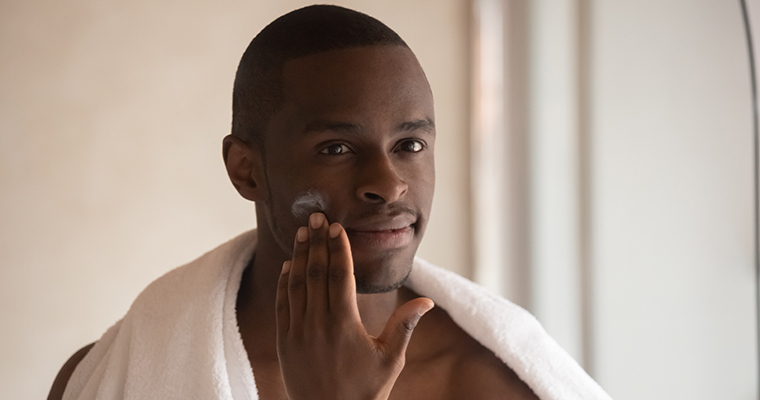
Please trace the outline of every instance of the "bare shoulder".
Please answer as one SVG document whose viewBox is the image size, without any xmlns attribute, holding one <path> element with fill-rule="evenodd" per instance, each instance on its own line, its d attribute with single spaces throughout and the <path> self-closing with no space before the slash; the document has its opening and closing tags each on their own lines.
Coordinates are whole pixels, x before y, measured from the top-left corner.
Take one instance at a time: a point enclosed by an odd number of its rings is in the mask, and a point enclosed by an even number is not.
<svg viewBox="0 0 760 400">
<path fill-rule="evenodd" d="M 468 343 L 469 351 L 457 354 L 457 360 L 452 370 L 452 377 L 450 389 L 451 398 L 464 398 L 476 400 L 494 399 L 537 400 L 538 398 L 525 382 L 520 379 L 514 371 L 505 364 L 492 352 L 478 343 L 474 339 L 470 338 L 475 343 Z"/>
<path fill-rule="evenodd" d="M 72 374 L 77 366 L 95 344 L 96 343 L 91 343 L 76 352 L 68 359 L 59 372 L 54 381 L 52 387 L 48 396 L 48 400 L 58 400 L 62 399 L 66 387 Z"/>
<path fill-rule="evenodd" d="M 439 310 L 438 315 L 440 331 L 446 331 L 445 339 L 450 368 L 446 397 L 453 399 L 460 399 L 464 398 L 474 400 L 497 399 L 513 399 L 517 400 L 538 399 L 531 389 L 518 377 L 516 373 L 503 362 L 490 350 L 485 347 L 467 333 L 453 321 L 445 311 Z"/>
<path fill-rule="evenodd" d="M 485 347 L 467 333 L 453 321 L 448 313 L 441 308 L 435 307 L 420 320 L 407 350 L 407 364 L 397 382 L 398 389 L 394 388 L 397 398 L 434 399 L 453 399 L 483 400 L 492 399 L 539 400 L 532 390 L 505 364 L 490 350 Z"/>
</svg>

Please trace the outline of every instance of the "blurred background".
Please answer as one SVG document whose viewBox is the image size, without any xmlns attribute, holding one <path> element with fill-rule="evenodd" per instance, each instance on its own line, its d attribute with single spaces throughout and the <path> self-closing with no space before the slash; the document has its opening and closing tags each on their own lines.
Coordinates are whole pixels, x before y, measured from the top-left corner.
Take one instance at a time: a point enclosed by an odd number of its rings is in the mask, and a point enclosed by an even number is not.
<svg viewBox="0 0 760 400">
<path fill-rule="evenodd" d="M 415 51 L 431 83 L 436 103 L 438 180 L 432 220 L 419 255 L 481 283 L 534 312 L 548 330 L 616 399 L 757 399 L 758 388 L 753 242 L 752 113 L 749 63 L 739 1 L 463 0 L 336 1 L 374 16 L 395 29 Z M 302 1 L 38 1 L 3 0 L 0 7 L 0 399 L 44 398 L 63 362 L 79 348 L 94 341 L 123 314 L 140 291 L 152 280 L 255 225 L 253 205 L 239 197 L 227 179 L 221 157 L 221 140 L 230 130 L 232 82 L 239 57 L 253 36 L 273 18 L 310 3 Z"/>
</svg>

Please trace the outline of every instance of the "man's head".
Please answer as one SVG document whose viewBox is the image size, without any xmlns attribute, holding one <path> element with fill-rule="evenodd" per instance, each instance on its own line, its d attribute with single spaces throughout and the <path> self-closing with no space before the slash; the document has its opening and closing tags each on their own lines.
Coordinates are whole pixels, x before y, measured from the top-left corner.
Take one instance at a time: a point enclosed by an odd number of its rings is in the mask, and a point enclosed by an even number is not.
<svg viewBox="0 0 760 400">
<path fill-rule="evenodd" d="M 310 211 L 323 211 L 330 222 L 339 222 L 344 226 L 351 242 L 358 291 L 366 293 L 391 290 L 403 283 L 425 229 L 430 211 L 434 186 L 434 150 L 435 132 L 432 95 L 424 74 L 411 50 L 389 27 L 366 15 L 334 6 L 312 6 L 287 14 L 266 27 L 253 41 L 243 57 L 236 77 L 233 111 L 233 135 L 225 139 L 225 161 L 233 183 L 243 197 L 256 202 L 260 243 L 270 242 L 285 258 L 289 256 L 297 227 L 306 225 L 306 217 Z"/>
<path fill-rule="evenodd" d="M 392 29 L 376 19 L 365 14 L 341 7 L 329 5 L 315 5 L 302 8 L 281 16 L 263 29 L 251 42 L 241 58 L 235 80 L 233 92 L 233 113 L 232 134 L 244 140 L 261 140 L 269 120 L 282 104 L 282 75 L 284 64 L 288 61 L 305 56 L 328 51 L 355 47 L 376 46 L 408 46 Z"/>
</svg>

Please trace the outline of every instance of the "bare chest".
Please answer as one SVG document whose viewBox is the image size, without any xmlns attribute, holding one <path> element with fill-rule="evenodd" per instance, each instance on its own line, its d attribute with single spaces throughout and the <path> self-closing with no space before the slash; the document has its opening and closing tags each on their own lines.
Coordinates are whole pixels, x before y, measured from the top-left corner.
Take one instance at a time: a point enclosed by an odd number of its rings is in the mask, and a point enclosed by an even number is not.
<svg viewBox="0 0 760 400">
<path fill-rule="evenodd" d="M 408 399 L 431 400 L 444 400 L 450 398 L 446 395 L 451 392 L 447 386 L 447 382 L 451 382 L 450 375 L 450 368 L 446 367 L 444 363 L 414 363 L 406 365 L 396 382 L 388 400 L 404 400 Z M 260 400 L 288 400 L 280 373 L 279 364 L 275 362 L 257 362 L 252 359 L 251 364 Z"/>
</svg>

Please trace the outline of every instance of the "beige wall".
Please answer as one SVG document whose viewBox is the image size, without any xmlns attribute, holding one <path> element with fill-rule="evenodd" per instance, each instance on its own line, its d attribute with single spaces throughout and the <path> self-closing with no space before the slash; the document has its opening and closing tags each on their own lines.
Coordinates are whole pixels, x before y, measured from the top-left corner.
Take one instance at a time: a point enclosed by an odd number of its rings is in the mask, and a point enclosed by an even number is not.
<svg viewBox="0 0 760 400">
<path fill-rule="evenodd" d="M 0 317 L 0 399 L 43 398 L 63 361 L 80 346 L 93 341 L 124 313 L 133 299 L 145 285 L 168 270 L 190 260 L 223 241 L 255 225 L 252 205 L 240 199 L 226 179 L 221 159 L 220 140 L 229 130 L 231 87 L 237 61 L 251 38 L 269 21 L 307 1 L 244 1 L 200 2 L 166 1 L 95 2 L 80 1 L 52 2 L 14 0 L 0 2 Z M 438 131 L 437 151 L 438 185 L 431 225 L 420 253 L 433 262 L 469 275 L 467 168 L 467 1 L 364 1 L 337 2 L 376 16 L 396 29 L 415 51 L 427 73 L 435 94 Z"/>
<path fill-rule="evenodd" d="M 646 0 L 630 1 L 584 0 L 478 0 L 490 4 L 506 4 L 506 45 L 515 49 L 505 55 L 506 114 L 513 118 L 504 131 L 512 146 L 507 157 L 526 157 L 528 166 L 506 162 L 505 198 L 507 206 L 522 204 L 526 188 L 530 206 L 523 208 L 529 227 L 521 230 L 513 218 L 505 236 L 508 251 L 516 253 L 527 247 L 529 257 L 505 257 L 505 263 L 478 264 L 479 272 L 483 267 L 522 269 L 503 277 L 526 277 L 526 304 L 556 340 L 583 363 L 614 399 L 758 399 L 756 279 L 753 266 L 752 115 L 748 57 L 739 1 Z M 524 32 L 515 20 L 517 15 L 527 24 Z M 527 57 L 519 58 L 521 44 L 527 47 Z M 527 138 L 527 146 L 519 148 L 521 138 Z"/>
<path fill-rule="evenodd" d="M 590 140 L 592 144 L 591 202 L 593 206 L 591 225 L 595 333 L 594 368 L 599 380 L 615 399 L 758 399 L 755 276 L 753 265 L 752 120 L 749 64 L 739 1 L 644 0 L 633 2 L 594 1 L 591 18 L 594 35 L 591 45 L 591 96 Z"/>
</svg>

